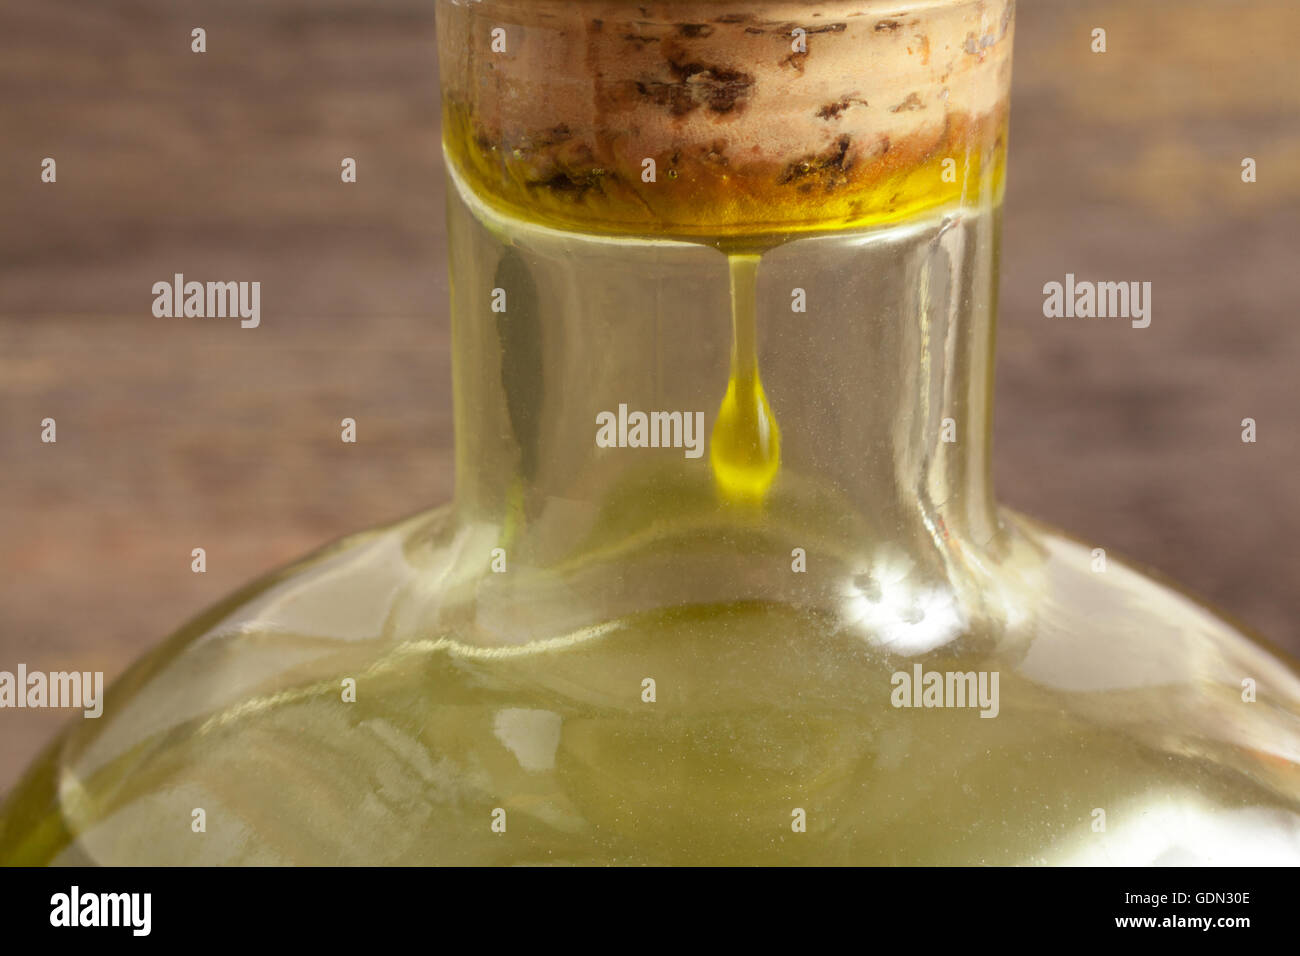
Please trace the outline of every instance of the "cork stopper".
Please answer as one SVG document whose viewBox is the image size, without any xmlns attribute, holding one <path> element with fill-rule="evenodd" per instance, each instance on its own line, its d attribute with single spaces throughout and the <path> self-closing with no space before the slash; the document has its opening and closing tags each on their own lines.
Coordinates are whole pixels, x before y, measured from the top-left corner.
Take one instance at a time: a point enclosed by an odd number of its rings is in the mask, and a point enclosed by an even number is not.
<svg viewBox="0 0 1300 956">
<path fill-rule="evenodd" d="M 955 201 L 977 201 L 1000 184 L 1010 72 L 1014 0 L 843 0 L 734 3 L 712 0 L 625 4 L 607 0 L 484 0 L 446 3 L 438 9 L 445 148 L 456 172 L 484 201 L 531 220 L 586 231 L 695 237 L 772 234 L 843 228 L 901 219 L 929 207 Z"/>
</svg>

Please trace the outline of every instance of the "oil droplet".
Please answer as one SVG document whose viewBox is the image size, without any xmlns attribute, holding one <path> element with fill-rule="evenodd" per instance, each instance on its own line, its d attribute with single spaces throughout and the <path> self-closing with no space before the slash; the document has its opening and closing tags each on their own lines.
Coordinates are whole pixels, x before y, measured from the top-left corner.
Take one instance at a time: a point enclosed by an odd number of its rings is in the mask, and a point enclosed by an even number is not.
<svg viewBox="0 0 1300 956">
<path fill-rule="evenodd" d="M 733 377 L 729 383 L 711 437 L 710 458 L 717 485 L 727 499 L 741 501 L 763 500 L 779 469 L 779 430 L 761 385 L 756 376 L 747 382 Z"/>
<path fill-rule="evenodd" d="M 760 256 L 756 254 L 731 254 L 728 258 L 730 272 L 733 343 L 730 378 L 711 434 L 710 459 L 717 487 L 725 499 L 740 502 L 762 501 L 772 484 L 780 467 L 780 432 L 758 375 L 756 343 L 756 278 Z"/>
</svg>

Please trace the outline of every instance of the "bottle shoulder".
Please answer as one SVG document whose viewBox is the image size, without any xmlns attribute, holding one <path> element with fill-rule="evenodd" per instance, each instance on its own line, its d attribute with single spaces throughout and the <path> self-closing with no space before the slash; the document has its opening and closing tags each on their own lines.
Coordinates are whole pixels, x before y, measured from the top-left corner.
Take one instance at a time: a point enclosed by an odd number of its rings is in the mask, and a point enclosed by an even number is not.
<svg viewBox="0 0 1300 956">
<path fill-rule="evenodd" d="M 490 529 L 465 528 L 443 510 L 343 541 L 252 587 L 197 620 L 117 682 L 98 721 L 79 721 L 11 797 L 0 823 L 0 849 L 13 856 L 15 821 L 36 819 L 23 805 L 45 801 L 58 824 L 44 826 L 50 858 L 127 862 L 690 862 L 1138 862 L 1262 850 L 1300 860 L 1300 708 L 1290 665 L 1187 597 L 1113 559 L 1096 571 L 1092 551 L 1037 523 L 1011 515 L 965 636 L 910 656 L 875 639 L 864 621 L 770 602 L 732 601 L 622 616 L 524 644 L 491 644 L 493 570 L 477 556 L 492 539 Z M 223 839 L 189 839 L 194 810 Z M 803 811 L 810 841 L 790 844 L 794 811 Z M 177 840 L 155 838 L 164 818 L 179 827 Z"/>
</svg>

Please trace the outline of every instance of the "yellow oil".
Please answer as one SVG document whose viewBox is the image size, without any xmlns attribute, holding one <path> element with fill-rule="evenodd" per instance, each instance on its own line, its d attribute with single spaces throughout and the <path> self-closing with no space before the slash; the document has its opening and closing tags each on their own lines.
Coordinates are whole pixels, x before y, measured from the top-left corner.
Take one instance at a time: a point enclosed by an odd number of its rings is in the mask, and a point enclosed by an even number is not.
<svg viewBox="0 0 1300 956">
<path fill-rule="evenodd" d="M 503 214 L 554 228 L 589 233 L 684 239 L 752 250 L 795 235 L 877 227 L 906 221 L 955 202 L 975 205 L 999 199 L 1005 165 L 1007 121 L 1004 109 L 980 117 L 948 116 L 943 129 L 914 143 L 894 144 L 876 159 L 845 165 L 833 149 L 779 164 L 757 164 L 739 167 L 682 156 L 670 146 L 654 158 L 659 172 L 651 183 L 641 180 L 641 157 L 594 159 L 593 153 L 612 154 L 612 149 L 583 143 L 511 141 L 486 135 L 477 125 L 472 110 L 452 98 L 443 102 L 443 142 L 448 157 L 474 192 Z"/>
<path fill-rule="evenodd" d="M 710 460 L 717 488 L 724 499 L 733 502 L 762 502 L 775 479 L 780 466 L 780 430 L 763 389 L 758 367 L 756 336 L 756 286 L 760 255 L 734 253 L 728 256 L 733 337 L 730 378 L 712 430 L 710 442 Z"/>
</svg>

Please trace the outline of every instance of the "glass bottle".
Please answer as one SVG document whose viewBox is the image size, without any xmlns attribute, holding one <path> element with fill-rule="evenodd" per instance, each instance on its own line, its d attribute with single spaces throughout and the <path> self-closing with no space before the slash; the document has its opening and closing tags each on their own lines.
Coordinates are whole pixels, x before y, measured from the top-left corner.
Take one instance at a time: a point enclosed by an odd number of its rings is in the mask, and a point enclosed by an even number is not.
<svg viewBox="0 0 1300 956">
<path fill-rule="evenodd" d="M 454 347 L 456 491 L 451 505 L 343 540 L 254 584 L 197 618 L 115 683 L 99 721 L 80 721 L 46 750 L 0 810 L 0 859 L 12 863 L 839 863 L 1300 862 L 1300 686 L 1293 665 L 1182 593 L 994 502 L 990 480 L 990 395 L 1013 16 L 1012 0 L 682 0 L 631 4 L 617 0 L 438 0 Z"/>
</svg>

